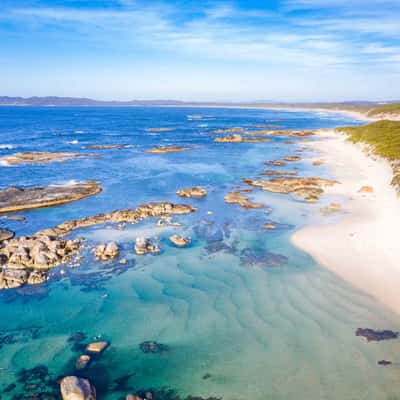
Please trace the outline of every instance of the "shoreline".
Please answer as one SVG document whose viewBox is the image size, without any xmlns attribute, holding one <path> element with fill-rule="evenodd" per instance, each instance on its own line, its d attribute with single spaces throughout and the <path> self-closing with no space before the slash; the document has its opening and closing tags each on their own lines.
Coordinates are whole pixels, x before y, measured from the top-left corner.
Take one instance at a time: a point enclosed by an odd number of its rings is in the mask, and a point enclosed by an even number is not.
<svg viewBox="0 0 400 400">
<path fill-rule="evenodd" d="M 400 253 L 398 249 L 397 228 L 400 223 L 400 202 L 395 190 L 390 184 L 392 177 L 392 170 L 388 161 L 369 156 L 363 151 L 363 147 L 346 141 L 347 136 L 329 131 L 318 133 L 322 140 L 306 143 L 310 148 L 316 151 L 318 157 L 324 159 L 331 172 L 340 183 L 327 190 L 327 194 L 340 196 L 343 210 L 349 213 L 338 221 L 332 222 L 326 221 L 313 223 L 294 233 L 291 240 L 294 245 L 312 256 L 317 263 L 329 269 L 357 288 L 368 293 L 400 315 Z M 359 192 L 362 186 L 370 186 L 374 189 L 372 193 Z"/>
</svg>

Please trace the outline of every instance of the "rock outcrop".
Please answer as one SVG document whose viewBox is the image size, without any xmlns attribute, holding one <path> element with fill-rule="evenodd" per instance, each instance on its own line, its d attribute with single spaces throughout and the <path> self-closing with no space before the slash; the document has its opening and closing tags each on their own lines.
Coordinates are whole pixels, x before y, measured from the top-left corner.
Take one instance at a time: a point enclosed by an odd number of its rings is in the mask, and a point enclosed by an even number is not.
<svg viewBox="0 0 400 400">
<path fill-rule="evenodd" d="M 173 235 L 169 237 L 169 240 L 177 247 L 185 247 L 189 245 L 191 241 L 191 239 L 176 235 Z"/>
<path fill-rule="evenodd" d="M 195 186 L 197 187 L 188 188 L 180 190 L 177 191 L 176 194 L 181 197 L 192 198 L 201 198 L 206 196 L 207 194 L 207 192 L 205 188 L 199 187 Z"/>
<path fill-rule="evenodd" d="M 147 238 L 136 238 L 134 247 L 136 255 L 145 255 L 149 253 L 154 254 L 158 254 L 160 251 L 160 249 L 153 239 Z"/>
<path fill-rule="evenodd" d="M 262 138 L 252 137 L 251 138 L 245 137 L 241 136 L 243 135 L 237 134 L 232 134 L 234 135 L 219 137 L 214 139 L 214 142 L 221 143 L 249 143 L 268 142 L 272 139 L 260 137 Z"/>
<path fill-rule="evenodd" d="M 264 180 L 254 181 L 250 179 L 245 179 L 244 182 L 251 186 L 259 187 L 263 190 L 275 193 L 289 194 L 289 193 L 301 198 L 307 202 L 316 202 L 324 192 L 324 187 L 332 186 L 339 182 L 317 177 L 304 178 L 296 177 L 282 177 L 280 178 L 275 178 L 268 180 Z"/>
<path fill-rule="evenodd" d="M 88 145 L 84 147 L 87 149 L 103 150 L 114 149 L 121 149 L 126 147 L 126 145 L 121 145 L 115 144 L 117 145 L 113 145 L 109 144 L 111 145 Z"/>
<path fill-rule="evenodd" d="M 62 379 L 60 383 L 60 387 L 62 398 L 62 400 L 96 400 L 96 391 L 93 385 L 87 379 L 81 378 L 74 376 L 67 376 Z"/>
<path fill-rule="evenodd" d="M 70 152 L 22 152 L 6 156 L 0 157 L 0 163 L 3 163 L 7 165 L 13 166 L 21 164 L 38 164 L 56 162 L 61 162 L 66 161 L 72 159 L 84 157 L 93 157 L 93 154 L 85 154 Z"/>
<path fill-rule="evenodd" d="M 25 188 L 11 187 L 7 189 L 0 190 L 0 213 L 13 212 L 23 210 L 59 205 L 82 199 L 96 194 L 102 191 L 99 182 L 93 181 L 87 181 L 89 182 L 58 186 L 37 187 Z"/>
<path fill-rule="evenodd" d="M 4 228 L 0 228 L 0 243 L 6 240 L 12 239 L 15 235 L 15 233 L 9 230 Z"/>
<path fill-rule="evenodd" d="M 376 330 L 368 328 L 358 328 L 356 331 L 356 336 L 361 336 L 366 338 L 367 342 L 374 341 L 380 341 L 387 340 L 398 339 L 399 335 L 399 332 L 397 332 L 389 330 Z"/>
<path fill-rule="evenodd" d="M 249 197 L 244 195 L 243 193 L 239 191 L 235 191 L 227 194 L 224 196 L 224 200 L 226 203 L 239 205 L 244 208 L 249 209 L 254 209 L 265 208 L 265 205 L 258 203 L 252 202 L 249 198 Z"/>
<path fill-rule="evenodd" d="M 179 215 L 191 213 L 197 210 L 196 208 L 190 205 L 182 204 L 175 204 L 168 202 L 156 202 L 154 203 L 148 203 L 138 206 L 136 209 L 118 210 L 111 212 L 69 221 L 67 221 L 51 229 L 47 229 L 39 232 L 39 233 L 61 237 L 68 235 L 74 230 L 77 229 L 85 228 L 107 223 L 129 223 L 134 224 L 151 217 L 168 217 L 172 215 Z"/>
<path fill-rule="evenodd" d="M 174 146 L 158 146 L 160 147 L 155 147 L 147 150 L 144 152 L 149 153 L 157 154 L 168 153 L 179 152 L 192 150 L 193 148 L 188 147 Z"/>
<path fill-rule="evenodd" d="M 116 258 L 119 256 L 120 252 L 118 245 L 114 242 L 111 242 L 107 244 L 101 244 L 97 246 L 94 250 L 94 253 L 97 259 L 104 261 L 111 260 Z"/>
</svg>

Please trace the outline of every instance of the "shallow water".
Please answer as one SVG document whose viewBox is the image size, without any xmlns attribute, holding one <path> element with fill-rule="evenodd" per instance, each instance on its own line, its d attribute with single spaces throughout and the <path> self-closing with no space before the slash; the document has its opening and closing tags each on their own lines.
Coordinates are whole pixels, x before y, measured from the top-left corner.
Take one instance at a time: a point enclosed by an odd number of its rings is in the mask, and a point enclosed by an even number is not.
<svg viewBox="0 0 400 400">
<path fill-rule="evenodd" d="M 400 319 L 368 296 L 358 291 L 315 263 L 310 257 L 290 245 L 290 234 L 318 215 L 320 208 L 333 200 L 326 196 L 316 205 L 305 204 L 287 196 L 255 191 L 250 197 L 272 208 L 272 213 L 261 210 L 246 210 L 224 203 L 222 196 L 242 183 L 244 177 L 254 177 L 266 169 L 265 161 L 295 154 L 303 145 L 301 140 L 293 139 L 296 144 L 285 144 L 286 138 L 276 138 L 270 143 L 240 144 L 214 144 L 212 130 L 239 126 L 249 128 L 262 124 L 273 124 L 285 129 L 297 129 L 331 127 L 358 123 L 336 114 L 233 109 L 139 108 L 21 108 L 1 107 L 0 112 L 0 156 L 19 151 L 57 150 L 96 153 L 101 157 L 42 165 L 0 166 L 0 187 L 56 184 L 91 179 L 100 181 L 104 190 L 100 194 L 68 205 L 20 213 L 27 221 L 8 221 L 0 216 L 0 224 L 24 235 L 75 218 L 123 208 L 133 208 L 144 202 L 166 200 L 190 203 L 199 208 L 195 214 L 174 217 L 183 227 L 157 228 L 154 219 L 120 229 L 102 226 L 74 233 L 86 237 L 89 245 L 116 239 L 129 262 L 123 267 L 117 262 L 99 263 L 87 252 L 80 268 L 59 267 L 53 271 L 51 280 L 44 285 L 0 292 L 0 385 L 1 399 L 28 399 L 34 393 L 57 393 L 57 377 L 74 373 L 74 362 L 83 350 L 67 338 L 82 331 L 86 336 L 81 345 L 100 338 L 111 341 L 111 346 L 83 373 L 96 385 L 99 399 L 119 399 L 136 390 L 170 388 L 179 396 L 221 397 L 228 400 L 301 399 L 362 399 L 381 400 L 396 399 L 400 388 L 398 363 L 388 367 L 378 367 L 377 361 L 383 359 L 396 360 L 400 345 L 398 340 L 368 344 L 354 333 L 358 327 L 400 329 Z M 158 237 L 162 251 L 161 255 L 138 257 L 133 254 L 133 241 L 137 236 Z M 299 175 L 331 177 L 325 166 L 313 167 L 307 159 L 313 155 L 306 151 L 302 155 L 305 160 L 287 167 L 298 167 Z M 144 153 L 146 149 L 159 144 L 176 144 L 194 147 L 192 151 L 158 155 Z M 194 185 L 205 186 L 210 194 L 204 199 L 179 199 L 175 190 Z M 178 249 L 169 244 L 167 238 L 174 232 L 192 237 L 190 248 Z M 138 345 L 149 339 L 168 346 L 168 350 L 155 354 L 143 353 Z M 94 144 L 126 144 L 126 149 L 88 150 L 83 147 Z M 282 223 L 276 231 L 266 231 L 262 226 L 267 220 Z M 37 369 L 21 375 L 21 368 L 31 369 L 40 365 L 48 367 L 38 379 Z M 148 132 L 145 128 L 172 127 L 170 132 Z M 14 389 L 7 388 L 12 382 L 18 384 Z M 201 114 L 201 119 L 188 117 Z"/>
</svg>

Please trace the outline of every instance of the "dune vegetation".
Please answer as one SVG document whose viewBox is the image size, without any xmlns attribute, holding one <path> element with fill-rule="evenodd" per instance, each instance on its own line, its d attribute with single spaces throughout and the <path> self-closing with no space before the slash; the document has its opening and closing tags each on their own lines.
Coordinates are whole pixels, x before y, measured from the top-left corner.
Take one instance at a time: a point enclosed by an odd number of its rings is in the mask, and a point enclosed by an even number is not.
<svg viewBox="0 0 400 400">
<path fill-rule="evenodd" d="M 400 121 L 381 120 L 366 125 L 353 127 L 343 127 L 335 129 L 339 132 L 344 132 L 349 136 L 349 140 L 355 143 L 359 143 L 360 142 L 368 144 L 372 146 L 372 151 L 378 155 L 393 160 L 400 160 Z"/>
</svg>

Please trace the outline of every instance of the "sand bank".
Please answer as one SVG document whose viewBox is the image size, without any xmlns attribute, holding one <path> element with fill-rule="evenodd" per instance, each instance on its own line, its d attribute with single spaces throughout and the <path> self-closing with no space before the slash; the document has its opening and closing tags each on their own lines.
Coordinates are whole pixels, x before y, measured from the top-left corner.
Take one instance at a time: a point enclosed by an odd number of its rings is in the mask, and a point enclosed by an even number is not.
<svg viewBox="0 0 400 400">
<path fill-rule="evenodd" d="M 333 271 L 356 287 L 367 292 L 399 314 L 400 312 L 400 248 L 398 234 L 400 223 L 400 200 L 390 183 L 392 172 L 388 163 L 383 160 L 375 160 L 365 154 L 360 146 L 346 142 L 346 136 L 325 131 L 321 136 L 322 140 L 308 144 L 318 153 L 318 159 L 324 159 L 334 175 L 341 183 L 329 189 L 330 193 L 343 196 L 343 208 L 350 212 L 346 217 L 333 223 L 328 221 L 304 228 L 293 235 L 292 240 L 295 245 L 312 255 L 317 262 Z M 373 193 L 360 193 L 360 188 L 365 185 L 373 187 Z"/>
</svg>

